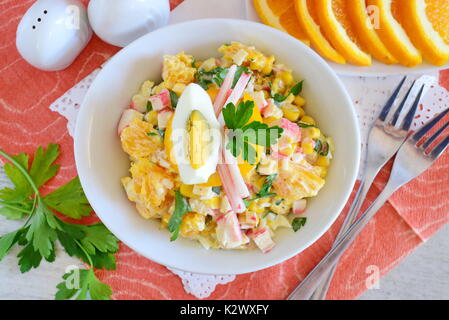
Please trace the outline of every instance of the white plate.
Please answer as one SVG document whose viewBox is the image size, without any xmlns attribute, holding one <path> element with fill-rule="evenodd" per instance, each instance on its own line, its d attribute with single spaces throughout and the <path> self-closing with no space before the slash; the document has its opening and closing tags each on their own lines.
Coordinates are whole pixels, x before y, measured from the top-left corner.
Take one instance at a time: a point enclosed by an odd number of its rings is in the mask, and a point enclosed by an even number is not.
<svg viewBox="0 0 449 320">
<path fill-rule="evenodd" d="M 357 119 L 351 101 L 340 80 L 328 65 L 314 52 L 288 35 L 263 25 L 246 21 L 219 19 L 209 19 L 170 26 L 144 36 L 117 53 L 100 72 L 88 92 L 78 117 L 75 136 L 75 154 L 77 169 L 84 189 L 89 200 L 100 219 L 120 240 L 145 257 L 167 266 L 196 273 L 221 274 L 239 274 L 263 269 L 281 262 L 297 254 L 315 242 L 332 224 L 343 208 L 352 190 L 358 170 L 360 154 L 360 139 Z M 159 80 L 161 75 L 162 55 L 175 54 L 182 50 L 192 54 L 200 60 L 212 56 L 218 56 L 217 49 L 222 43 L 237 41 L 255 46 L 266 53 L 275 55 L 279 60 L 293 69 L 296 77 L 305 79 L 304 95 L 308 102 L 307 111 L 317 119 L 320 126 L 326 134 L 333 137 L 337 147 L 326 185 L 317 197 L 310 201 L 307 212 L 308 222 L 297 234 L 289 229 L 279 230 L 275 237 L 277 245 L 270 253 L 264 255 L 258 250 L 240 251 L 206 250 L 196 243 L 185 239 L 170 242 L 168 230 L 161 230 L 156 222 L 146 220 L 139 216 L 133 203 L 128 200 L 120 182 L 121 178 L 128 175 L 129 159 L 122 149 L 116 133 L 116 127 L 122 112 L 129 104 L 131 98 L 145 79 Z"/>
<path fill-rule="evenodd" d="M 357 76 L 372 77 L 381 76 L 396 75 L 419 74 L 429 74 L 436 71 L 440 70 L 449 69 L 449 64 L 441 67 L 437 67 L 427 63 L 422 64 L 413 68 L 409 68 L 404 66 L 398 65 L 387 65 L 380 62 L 374 60 L 372 66 L 366 67 L 356 66 L 348 63 L 348 64 L 343 65 L 331 62 L 328 62 L 331 67 L 336 72 L 340 75 L 347 76 Z"/>
</svg>

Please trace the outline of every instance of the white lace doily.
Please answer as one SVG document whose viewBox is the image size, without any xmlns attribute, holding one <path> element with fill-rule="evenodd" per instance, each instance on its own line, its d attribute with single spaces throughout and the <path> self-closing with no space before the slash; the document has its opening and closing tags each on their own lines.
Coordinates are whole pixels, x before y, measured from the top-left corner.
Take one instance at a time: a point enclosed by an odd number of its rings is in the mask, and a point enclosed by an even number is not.
<svg viewBox="0 0 449 320">
<path fill-rule="evenodd" d="M 186 292 L 195 296 L 198 298 L 203 299 L 209 297 L 214 290 L 218 284 L 225 284 L 234 281 L 236 276 L 234 275 L 211 275 L 197 274 L 189 272 L 182 271 L 177 269 L 169 268 L 168 269 L 181 278 Z"/>
</svg>

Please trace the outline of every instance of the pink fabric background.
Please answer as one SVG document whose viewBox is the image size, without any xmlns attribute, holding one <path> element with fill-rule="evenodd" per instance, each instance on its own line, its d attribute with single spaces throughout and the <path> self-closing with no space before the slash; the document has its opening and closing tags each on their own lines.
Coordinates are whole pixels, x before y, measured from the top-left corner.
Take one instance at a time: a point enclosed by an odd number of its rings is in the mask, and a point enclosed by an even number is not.
<svg viewBox="0 0 449 320">
<path fill-rule="evenodd" d="M 61 145 L 62 154 L 58 161 L 62 167 L 57 177 L 52 180 L 47 190 L 51 190 L 73 178 L 76 174 L 73 151 L 73 141 L 67 132 L 65 119 L 47 108 L 51 103 L 119 50 L 101 41 L 95 36 L 73 65 L 61 72 L 42 72 L 28 65 L 19 55 L 15 46 L 15 31 L 22 15 L 34 0 L 0 0 L 0 26 L 2 30 L 0 41 L 0 148 L 10 153 L 24 152 L 31 153 L 37 146 L 55 142 Z M 416 247 L 431 236 L 449 220 L 449 152 L 428 172 L 399 191 L 381 210 L 342 259 L 328 297 L 332 299 L 353 299 L 366 290 L 365 281 L 369 275 L 366 271 L 368 266 L 378 266 L 382 275 L 392 269 Z M 328 232 L 318 241 L 302 253 L 283 263 L 262 271 L 238 276 L 234 282 L 226 285 L 219 285 L 209 299 L 284 299 L 301 280 L 328 251 L 343 220 L 343 213 Z M 115 299 L 194 299 L 185 292 L 180 279 L 162 266 L 146 259 L 122 245 L 118 254 L 118 267 L 116 271 L 98 272 L 99 276 L 113 288 Z M 384 169 L 368 198 L 371 202 L 388 176 L 389 169 Z M 449 89 L 449 71 L 441 73 L 441 83 Z M 183 0 L 171 0 L 172 8 Z M 87 224 L 96 217 L 84 220 Z"/>
</svg>

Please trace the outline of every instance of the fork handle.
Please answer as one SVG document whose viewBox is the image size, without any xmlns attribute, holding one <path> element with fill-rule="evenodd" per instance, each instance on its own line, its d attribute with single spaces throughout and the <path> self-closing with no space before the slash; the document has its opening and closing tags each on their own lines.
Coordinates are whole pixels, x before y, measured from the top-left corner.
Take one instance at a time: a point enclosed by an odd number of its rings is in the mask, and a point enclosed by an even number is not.
<svg viewBox="0 0 449 320">
<path fill-rule="evenodd" d="M 364 213 L 348 230 L 320 262 L 308 275 L 292 293 L 288 298 L 290 300 L 308 300 L 320 284 L 330 271 L 336 264 L 345 251 L 352 243 L 370 220 L 385 203 L 388 199 L 399 187 L 388 183 L 378 197 Z"/>
<path fill-rule="evenodd" d="M 362 181 L 347 215 L 342 225 L 334 242 L 333 248 L 348 230 L 353 223 L 355 222 L 368 193 L 372 185 L 374 180 L 381 168 L 381 165 L 374 165 L 366 160 Z M 321 283 L 310 298 L 312 300 L 323 300 L 325 299 L 338 264 L 337 262 L 331 269 L 328 274 Z"/>
<path fill-rule="evenodd" d="M 334 244 L 336 244 L 355 221 L 362 205 L 373 181 L 366 183 L 362 181 L 353 202 L 336 238 Z M 313 300 L 324 300 L 326 297 L 338 263 L 336 263 L 330 270 L 325 277 L 323 275 L 323 280 L 314 292 L 310 299 Z"/>
</svg>

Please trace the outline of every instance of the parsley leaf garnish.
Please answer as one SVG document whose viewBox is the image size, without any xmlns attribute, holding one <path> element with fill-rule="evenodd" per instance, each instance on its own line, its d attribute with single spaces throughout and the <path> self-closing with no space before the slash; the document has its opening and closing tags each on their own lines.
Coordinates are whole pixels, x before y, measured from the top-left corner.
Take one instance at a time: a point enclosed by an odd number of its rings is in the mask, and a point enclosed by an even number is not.
<svg viewBox="0 0 449 320">
<path fill-rule="evenodd" d="M 289 93 L 285 96 L 281 94 L 277 93 L 273 95 L 272 96 L 273 100 L 278 104 L 286 100 L 289 95 L 292 94 L 295 96 L 297 96 L 302 92 L 304 80 L 303 80 L 299 82 L 294 86 L 292 87 Z"/>
<path fill-rule="evenodd" d="M 88 292 L 93 299 L 99 299 L 108 298 L 112 293 L 110 287 L 100 282 L 95 276 L 93 268 L 115 269 L 115 254 L 118 249 L 118 239 L 101 223 L 86 226 L 68 223 L 61 220 L 52 209 L 70 218 L 79 219 L 88 215 L 92 210 L 84 193 L 77 177 L 61 187 L 45 196 L 41 195 L 39 188 L 56 175 L 59 168 L 54 162 L 59 155 L 59 146 L 51 143 L 46 149 L 39 147 L 36 151 L 30 167 L 29 156 L 22 153 L 12 157 L 0 149 L 0 155 L 10 161 L 4 165 L 5 172 L 14 185 L 14 188 L 5 188 L 0 191 L 0 214 L 12 219 L 27 218 L 22 227 L 14 231 L 0 237 L 0 261 L 5 257 L 13 246 L 17 244 L 23 248 L 18 255 L 20 269 L 23 273 L 38 267 L 43 259 L 52 262 L 56 260 L 55 246 L 58 239 L 69 255 L 78 257 L 90 265 L 90 269 L 80 271 L 84 278 L 79 298 L 85 298 Z M 71 290 L 69 295 L 61 286 L 66 284 L 62 283 L 58 285 L 59 297 L 72 297 L 78 290 Z"/>
<path fill-rule="evenodd" d="M 273 174 L 266 177 L 264 183 L 261 188 L 261 189 L 257 194 L 259 197 L 267 195 L 270 191 L 274 180 L 277 176 L 277 174 Z"/>
<path fill-rule="evenodd" d="M 316 128 L 316 126 L 311 124 L 300 122 L 298 122 L 297 125 L 302 128 Z"/>
<path fill-rule="evenodd" d="M 295 232 L 296 232 L 300 229 L 306 224 L 307 220 L 307 218 L 305 217 L 296 217 L 298 218 L 294 218 L 292 222 L 292 227 L 294 231 Z"/>
<path fill-rule="evenodd" d="M 258 145 L 267 148 L 276 143 L 284 130 L 278 126 L 270 127 L 266 124 L 256 121 L 248 123 L 252 115 L 254 105 L 254 101 L 248 101 L 244 102 L 240 102 L 237 109 L 234 104 L 230 103 L 222 110 L 225 123 L 228 129 L 228 135 L 229 141 L 225 147 L 236 157 L 242 155 L 243 159 L 249 163 L 254 164 L 257 156 L 257 152 L 253 145 Z"/>
<path fill-rule="evenodd" d="M 303 80 L 299 82 L 290 90 L 290 93 L 294 95 L 295 96 L 297 96 L 302 92 L 304 80 Z"/>
<path fill-rule="evenodd" d="M 150 101 L 148 101 L 146 107 L 147 112 L 149 112 L 153 110 L 152 102 Z"/>
<path fill-rule="evenodd" d="M 155 129 L 162 138 L 164 139 L 165 134 L 165 130 L 159 129 Z"/>
<path fill-rule="evenodd" d="M 172 108 L 175 109 L 178 103 L 178 97 L 176 93 L 174 91 L 170 90 L 169 91 L 171 103 Z"/>
<path fill-rule="evenodd" d="M 168 225 L 168 229 L 172 234 L 170 241 L 174 241 L 178 238 L 181 225 L 183 216 L 187 213 L 191 211 L 190 205 L 187 201 L 181 194 L 179 190 L 175 190 L 175 208 L 174 212 L 169 221 Z"/>
<path fill-rule="evenodd" d="M 321 140 L 317 139 L 315 141 L 315 146 L 314 151 L 318 153 L 319 155 L 324 156 L 328 156 L 329 150 L 329 144 L 327 141 L 323 142 Z"/>
<path fill-rule="evenodd" d="M 212 191 L 218 195 L 220 195 L 221 189 L 221 187 L 217 186 L 213 187 L 212 186 Z"/>
<path fill-rule="evenodd" d="M 218 67 L 208 71 L 202 70 L 198 70 L 196 82 L 206 90 L 207 90 L 209 84 L 214 83 L 219 87 L 221 87 L 226 76 L 230 68 L 224 68 Z M 246 66 L 238 66 L 232 84 L 233 89 L 241 76 L 243 72 L 247 74 L 251 72 Z"/>
<path fill-rule="evenodd" d="M 270 192 L 272 187 L 272 184 L 274 180 L 277 176 L 277 174 L 273 174 L 266 177 L 264 183 L 259 191 L 254 198 L 244 200 L 246 206 L 248 207 L 250 203 L 256 200 L 269 197 L 275 196 L 278 194 Z"/>
</svg>

